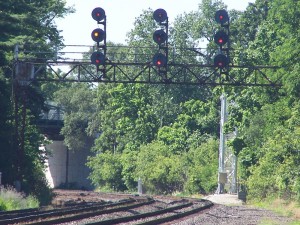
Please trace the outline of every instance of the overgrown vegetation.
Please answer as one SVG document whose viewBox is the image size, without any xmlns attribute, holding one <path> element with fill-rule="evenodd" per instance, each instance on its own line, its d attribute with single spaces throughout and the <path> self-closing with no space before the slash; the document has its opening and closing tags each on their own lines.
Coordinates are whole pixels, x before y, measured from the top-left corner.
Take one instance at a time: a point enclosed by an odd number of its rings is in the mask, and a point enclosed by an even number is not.
<svg viewBox="0 0 300 225">
<path fill-rule="evenodd" d="M 39 202 L 37 198 L 31 195 L 27 196 L 21 192 L 17 192 L 14 188 L 10 187 L 6 187 L 0 186 L 0 211 L 4 211 L 15 210 L 30 208 L 35 208 L 39 207 Z"/>
<path fill-rule="evenodd" d="M 299 223 L 300 215 L 300 210 L 299 203 L 294 201 L 285 200 L 276 198 L 269 197 L 263 201 L 250 201 L 248 204 L 257 208 L 262 208 L 270 210 L 281 216 L 289 217 L 293 218 L 293 222 L 287 223 L 290 225 L 298 225 L 300 222 Z M 270 219 L 268 220 L 263 220 L 260 224 L 264 225 L 266 224 L 270 224 L 270 225 L 274 224 L 278 224 Z"/>
</svg>

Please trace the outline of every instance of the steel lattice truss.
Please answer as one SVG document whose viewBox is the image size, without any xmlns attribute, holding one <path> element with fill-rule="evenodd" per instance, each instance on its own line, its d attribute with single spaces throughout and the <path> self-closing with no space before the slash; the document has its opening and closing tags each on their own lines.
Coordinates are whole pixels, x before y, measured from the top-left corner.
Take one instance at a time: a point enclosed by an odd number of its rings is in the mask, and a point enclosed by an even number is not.
<svg viewBox="0 0 300 225">
<path fill-rule="evenodd" d="M 84 53 L 89 57 L 88 49 L 84 52 L 74 52 L 73 49 L 78 49 L 82 47 L 93 49 L 93 46 L 68 46 L 73 52 L 38 52 L 26 51 L 24 47 L 20 47 L 16 46 L 15 52 L 14 69 L 14 78 L 20 82 L 26 84 L 35 81 L 47 82 L 47 81 L 70 82 L 90 82 L 113 83 L 177 84 L 184 85 L 208 85 L 213 86 L 222 85 L 245 86 L 281 86 L 281 77 L 277 71 L 280 67 L 269 66 L 235 65 L 231 62 L 228 67 L 221 69 L 217 68 L 211 63 L 203 63 L 210 62 L 215 52 L 199 48 L 176 48 L 170 49 L 170 56 L 166 67 L 159 68 L 153 65 L 152 58 L 157 49 L 152 47 L 107 46 L 106 63 L 97 70 L 95 65 L 91 65 L 91 61 L 82 59 Z M 233 50 L 231 58 L 239 57 Z M 79 54 L 80 60 L 73 57 Z"/>
<path fill-rule="evenodd" d="M 213 86 L 222 85 L 245 86 L 281 86 L 281 77 L 274 78 L 270 78 L 267 74 L 278 69 L 278 67 L 264 66 L 237 66 L 233 65 L 229 66 L 229 72 L 225 72 L 211 65 L 197 64 L 188 64 L 168 63 L 167 71 L 161 71 L 150 63 L 107 62 L 105 66 L 97 71 L 95 67 L 88 62 L 82 61 L 49 61 L 42 63 L 26 60 L 21 61 L 17 60 L 15 64 L 16 69 L 15 78 L 21 82 L 42 81 L 80 82 L 122 83 L 136 83 L 159 84 L 203 85 L 209 85 Z M 57 70 L 64 66 L 68 66 L 67 70 Z"/>
</svg>

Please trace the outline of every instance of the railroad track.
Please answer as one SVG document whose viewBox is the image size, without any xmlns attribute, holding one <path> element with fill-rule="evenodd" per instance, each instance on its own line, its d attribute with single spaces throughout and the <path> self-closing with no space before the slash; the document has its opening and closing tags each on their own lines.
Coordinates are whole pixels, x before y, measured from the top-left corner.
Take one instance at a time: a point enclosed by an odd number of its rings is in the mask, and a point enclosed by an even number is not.
<svg viewBox="0 0 300 225">
<path fill-rule="evenodd" d="M 128 223 L 133 224 L 158 224 L 173 221 L 192 214 L 197 213 L 214 205 L 210 201 L 204 200 L 188 199 L 174 200 L 168 203 L 148 197 L 133 196 L 129 198 L 120 200 L 116 202 L 100 202 L 68 206 L 63 208 L 46 210 L 47 209 L 35 209 L 6 212 L 0 212 L 0 225 L 17 224 L 45 225 L 60 224 L 85 224 L 95 225 L 114 224 L 124 224 Z"/>
</svg>

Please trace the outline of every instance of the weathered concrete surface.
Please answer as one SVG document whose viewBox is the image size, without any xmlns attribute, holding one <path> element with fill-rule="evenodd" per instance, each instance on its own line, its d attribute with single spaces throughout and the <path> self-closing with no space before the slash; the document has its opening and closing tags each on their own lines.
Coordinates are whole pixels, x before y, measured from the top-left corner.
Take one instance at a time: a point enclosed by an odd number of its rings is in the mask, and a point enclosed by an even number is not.
<svg viewBox="0 0 300 225">
<path fill-rule="evenodd" d="M 67 154 L 67 147 L 63 143 L 63 141 L 52 141 L 54 142 L 44 147 L 51 153 L 48 155 L 48 159 L 46 163 L 47 167 L 46 173 L 46 177 L 50 185 L 50 187 L 55 188 L 59 187 L 64 184 L 66 184 L 67 180 L 71 188 L 80 188 L 89 190 L 93 188 L 89 179 L 88 181 L 89 169 L 86 165 L 87 158 L 90 154 L 89 147 L 88 147 L 79 151 L 70 151 Z M 66 159 L 68 155 L 68 160 Z"/>
<path fill-rule="evenodd" d="M 245 203 L 242 200 L 238 199 L 238 195 L 230 194 L 216 194 L 212 195 L 206 196 L 203 198 L 212 201 L 213 203 L 225 205 L 242 205 Z"/>
</svg>

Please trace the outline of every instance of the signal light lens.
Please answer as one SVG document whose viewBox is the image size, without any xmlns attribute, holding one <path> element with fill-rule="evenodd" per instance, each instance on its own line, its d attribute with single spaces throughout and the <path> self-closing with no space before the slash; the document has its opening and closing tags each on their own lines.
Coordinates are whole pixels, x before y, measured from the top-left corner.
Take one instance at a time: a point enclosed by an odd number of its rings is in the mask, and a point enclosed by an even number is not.
<svg viewBox="0 0 300 225">
<path fill-rule="evenodd" d="M 221 46 L 227 43 L 228 42 L 228 38 L 229 38 L 227 33 L 221 30 L 222 31 L 218 31 L 215 35 L 214 37 L 214 41 L 217 45 Z"/>
<path fill-rule="evenodd" d="M 91 34 L 91 36 L 94 41 L 98 43 L 99 42 L 103 41 L 105 38 L 105 33 L 102 29 L 98 28 L 96 29 L 94 29 Z"/>
<path fill-rule="evenodd" d="M 218 10 L 215 14 L 215 18 L 216 22 L 221 24 L 222 25 L 228 22 L 229 22 L 229 18 L 228 14 L 226 10 Z"/>
<path fill-rule="evenodd" d="M 167 60 L 165 55 L 161 53 L 158 53 L 154 55 L 153 60 L 153 65 L 154 65 L 158 67 L 165 67 L 167 63 Z"/>
<path fill-rule="evenodd" d="M 99 7 L 95 8 L 92 12 L 92 18 L 98 22 L 99 22 L 105 19 L 105 12 L 102 8 Z"/>
<path fill-rule="evenodd" d="M 168 17 L 167 18 L 167 14 L 165 10 L 160 8 L 160 9 L 155 10 L 153 14 L 153 18 L 156 22 L 160 23 L 166 21 Z"/>
<path fill-rule="evenodd" d="M 220 69 L 224 68 L 228 66 L 228 59 L 225 55 L 221 54 L 217 55 L 214 59 L 214 66 L 220 68 Z"/>
<path fill-rule="evenodd" d="M 167 35 L 164 30 L 156 30 L 153 35 L 153 39 L 156 43 L 160 45 L 161 44 L 165 42 L 166 42 L 167 39 Z"/>
<path fill-rule="evenodd" d="M 91 63 L 98 66 L 99 65 L 104 65 L 105 61 L 105 57 L 103 53 L 101 52 L 94 52 L 91 56 Z"/>
</svg>

